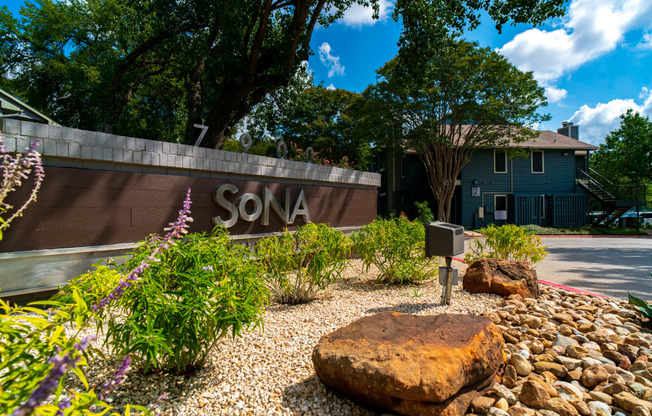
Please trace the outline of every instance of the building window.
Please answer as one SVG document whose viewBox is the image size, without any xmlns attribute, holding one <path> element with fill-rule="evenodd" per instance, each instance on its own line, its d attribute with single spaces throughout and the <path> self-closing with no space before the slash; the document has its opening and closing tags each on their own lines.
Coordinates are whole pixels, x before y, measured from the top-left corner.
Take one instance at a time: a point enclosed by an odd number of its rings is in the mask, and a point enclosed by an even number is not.
<svg viewBox="0 0 652 416">
<path fill-rule="evenodd" d="M 507 195 L 494 195 L 494 220 L 507 220 Z"/>
<path fill-rule="evenodd" d="M 507 173 L 507 155 L 506 153 L 502 151 L 494 150 L 494 173 Z"/>
<path fill-rule="evenodd" d="M 534 173 L 544 173 L 544 152 L 542 151 L 532 151 L 531 154 L 531 172 Z"/>
</svg>

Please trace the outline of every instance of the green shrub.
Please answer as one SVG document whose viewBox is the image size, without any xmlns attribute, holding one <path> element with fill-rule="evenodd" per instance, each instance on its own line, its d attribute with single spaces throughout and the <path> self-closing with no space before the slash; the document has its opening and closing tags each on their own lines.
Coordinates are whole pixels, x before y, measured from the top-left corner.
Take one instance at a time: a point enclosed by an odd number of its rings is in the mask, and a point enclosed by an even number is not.
<svg viewBox="0 0 652 416">
<path fill-rule="evenodd" d="M 541 246 L 541 240 L 539 236 L 529 233 L 521 227 L 511 224 L 510 223 L 496 228 L 493 224 L 486 228 L 482 228 L 480 232 L 484 235 L 484 239 L 480 238 L 474 240 L 470 245 L 471 252 L 466 254 L 465 259 L 468 263 L 475 261 L 482 258 L 499 258 L 508 260 L 525 261 L 529 262 L 533 264 L 542 261 L 549 253 L 544 249 L 548 246 Z"/>
<path fill-rule="evenodd" d="M 352 236 L 354 250 L 361 258 L 367 272 L 371 265 L 375 265 L 380 271 L 377 281 L 391 283 L 413 283 L 425 280 L 436 273 L 436 269 L 432 268 L 429 260 L 425 258 L 425 233 L 423 225 L 417 222 L 412 222 L 404 217 L 386 219 L 378 218 L 368 225 L 361 227 L 360 231 Z"/>
<path fill-rule="evenodd" d="M 72 279 L 64 286 L 59 288 L 59 290 L 51 299 L 52 303 L 47 303 L 48 306 L 53 306 L 61 310 L 67 310 L 70 315 L 69 318 L 76 321 L 78 326 L 82 326 L 88 324 L 91 319 L 97 320 L 97 324 L 101 327 L 104 310 L 100 309 L 94 313 L 90 310 L 90 305 L 96 305 L 112 291 L 117 285 L 123 276 L 117 269 L 117 265 L 110 259 L 93 265 L 91 270 Z"/>
<path fill-rule="evenodd" d="M 277 236 L 268 237 L 257 242 L 255 250 L 257 256 L 264 268 L 267 281 L 275 300 L 284 304 L 296 304 L 308 302 L 314 298 L 314 292 L 318 289 L 323 289 L 340 277 L 350 251 L 351 242 L 341 231 L 324 224 L 309 223 L 300 227 L 293 233 L 286 231 Z"/>
<path fill-rule="evenodd" d="M 429 222 L 434 221 L 434 216 L 430 208 L 429 209 L 428 201 L 423 201 L 419 202 L 415 202 L 415 205 L 419 214 L 415 221 L 425 226 Z"/>
<path fill-rule="evenodd" d="M 244 330 L 261 325 L 267 294 L 263 281 L 259 276 L 262 270 L 242 245 L 233 245 L 224 228 L 216 227 L 212 234 L 190 234 L 167 250 L 153 256 L 158 259 L 142 270 L 140 277 L 117 301 L 110 311 L 122 312 L 109 314 L 106 341 L 115 355 L 120 356 L 130 355 L 133 361 L 143 370 L 166 370 L 179 373 L 190 373 L 202 366 L 219 339 L 229 334 L 235 338 Z M 122 271 L 132 271 L 149 258 L 159 241 L 153 238 L 142 244 L 128 261 L 121 266 Z"/>
<path fill-rule="evenodd" d="M 82 299 L 75 295 L 77 302 L 72 301 L 68 309 L 53 309 L 48 311 L 32 306 L 21 307 L 13 306 L 0 299 L 0 414 L 32 415 L 53 415 L 60 410 L 62 415 L 105 414 L 113 408 L 98 397 L 102 395 L 102 386 L 98 392 L 88 384 L 83 371 L 87 364 L 87 359 L 96 352 L 88 344 L 88 339 L 79 341 L 77 334 L 67 336 L 63 326 L 72 322 L 70 310 L 75 309 L 80 312 L 87 308 Z M 62 375 L 71 371 L 83 385 L 84 390 L 69 387 Z M 135 409 L 148 414 L 147 410 L 141 406 L 127 406 L 126 412 Z M 118 415 L 113 411 L 110 415 Z"/>
</svg>

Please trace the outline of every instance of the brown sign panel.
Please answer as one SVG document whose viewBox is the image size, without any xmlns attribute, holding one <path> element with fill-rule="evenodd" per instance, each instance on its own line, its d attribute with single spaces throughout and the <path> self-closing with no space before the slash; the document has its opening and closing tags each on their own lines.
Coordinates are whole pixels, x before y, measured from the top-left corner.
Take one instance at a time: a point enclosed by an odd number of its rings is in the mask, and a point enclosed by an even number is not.
<svg viewBox="0 0 652 416">
<path fill-rule="evenodd" d="M 236 187 L 238 192 L 225 192 L 224 197 L 237 208 L 245 194 L 253 194 L 264 204 L 266 191 L 284 208 L 288 191 L 292 212 L 302 191 L 311 222 L 327 223 L 335 227 L 358 226 L 371 222 L 376 217 L 377 191 L 372 188 L 333 186 L 318 184 L 284 182 L 282 178 L 265 178 L 269 181 L 255 181 L 110 171 L 54 167 L 46 167 L 46 177 L 37 202 L 30 205 L 22 217 L 13 222 L 0 243 L 1 252 L 138 242 L 151 233 L 162 233 L 165 226 L 176 218 L 187 189 L 191 187 L 192 215 L 191 231 L 211 231 L 214 226 L 213 217 L 228 219 L 232 212 L 215 201 L 215 190 L 226 184 Z M 268 225 L 263 224 L 263 213 L 249 222 L 241 217 L 228 229 L 231 234 L 253 234 L 280 231 L 287 225 L 273 208 L 269 206 Z M 10 202 L 19 203 L 29 192 L 27 181 L 24 187 L 11 195 Z M 244 214 L 255 214 L 256 197 L 248 196 L 244 204 Z M 289 230 L 304 224 L 307 216 L 298 212 Z"/>
</svg>

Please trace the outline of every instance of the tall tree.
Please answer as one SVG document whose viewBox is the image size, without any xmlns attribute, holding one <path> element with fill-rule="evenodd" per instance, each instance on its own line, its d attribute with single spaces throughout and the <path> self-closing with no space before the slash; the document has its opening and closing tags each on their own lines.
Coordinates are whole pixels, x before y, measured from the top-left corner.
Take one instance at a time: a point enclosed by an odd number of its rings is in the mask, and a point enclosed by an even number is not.
<svg viewBox="0 0 652 416">
<path fill-rule="evenodd" d="M 426 168 L 429 185 L 438 204 L 438 217 L 446 221 L 450 219 L 451 201 L 454 193 L 456 178 L 478 148 L 497 148 L 524 141 L 538 134 L 525 126 L 549 119 L 537 113 L 537 109 L 546 103 L 543 89 L 538 86 L 531 73 L 522 73 L 499 54 L 487 48 L 480 48 L 477 44 L 445 37 L 426 53 L 410 55 L 408 60 L 397 57 L 378 70 L 379 80 L 364 92 L 368 125 L 376 125 L 376 137 L 389 148 L 395 147 L 403 151 L 409 149 L 416 152 Z"/>
<path fill-rule="evenodd" d="M 327 26 L 339 18 L 353 3 L 371 6 L 378 12 L 378 0 L 256 0 L 220 1 L 192 0 L 181 2 L 173 0 L 34 0 L 27 3 L 19 19 L 14 19 L 5 8 L 0 14 L 0 84 L 64 124 L 76 127 L 169 140 L 183 135 L 185 143 L 194 143 L 194 123 L 201 123 L 210 127 L 202 145 L 220 148 L 232 127 L 269 93 L 285 86 L 302 62 L 309 58 L 311 37 L 316 24 Z M 423 27 L 457 31 L 477 25 L 481 10 L 487 11 L 499 27 L 509 21 L 539 24 L 544 18 L 561 15 L 563 0 L 397 0 L 393 17 L 408 23 L 401 41 L 405 50 L 429 39 L 416 28 Z"/>
<path fill-rule="evenodd" d="M 591 157 L 591 166 L 614 183 L 625 184 L 652 184 L 652 122 L 646 117 L 634 112 L 630 109 L 624 114 L 620 116 L 621 122 L 619 128 L 611 132 L 606 136 L 605 141 Z"/>
<path fill-rule="evenodd" d="M 329 89 L 320 85 L 307 88 L 299 93 L 271 102 L 262 102 L 252 116 L 257 129 L 264 128 L 266 132 L 285 141 L 295 143 L 301 148 L 312 147 L 321 160 L 338 161 L 346 157 L 354 168 L 366 170 L 371 162 L 371 148 L 368 136 L 357 127 L 357 123 L 349 112 L 351 105 L 360 98 L 359 94 L 341 89 Z"/>
</svg>

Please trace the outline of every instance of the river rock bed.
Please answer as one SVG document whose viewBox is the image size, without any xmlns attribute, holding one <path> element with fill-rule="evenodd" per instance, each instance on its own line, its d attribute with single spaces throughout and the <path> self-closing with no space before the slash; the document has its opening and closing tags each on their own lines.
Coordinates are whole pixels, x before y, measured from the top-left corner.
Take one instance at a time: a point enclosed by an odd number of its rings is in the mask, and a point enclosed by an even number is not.
<svg viewBox="0 0 652 416">
<path fill-rule="evenodd" d="M 507 363 L 502 382 L 482 397 L 474 399 L 470 411 L 493 416 L 520 415 L 567 416 L 649 415 L 652 408 L 652 333 L 641 328 L 637 315 L 625 301 L 563 291 L 543 286 L 542 295 L 538 300 L 513 296 L 501 302 L 497 310 L 484 314 L 501 328 L 506 342 L 504 350 Z"/>
<path fill-rule="evenodd" d="M 652 369 L 651 334 L 641 329 L 636 316 L 624 301 L 568 292 L 542 285 L 540 299 L 523 299 L 517 296 L 507 299 L 488 294 L 470 294 L 462 290 L 461 283 L 454 289 L 451 306 L 440 306 L 441 286 L 436 282 L 412 286 L 390 286 L 374 282 L 375 270 L 364 271 L 359 260 L 354 260 L 345 272 L 343 281 L 320 293 L 317 300 L 303 305 L 287 306 L 272 304 L 265 313 L 264 329 L 252 331 L 239 338 L 222 340 L 206 366 L 192 376 L 179 376 L 162 373 L 145 375 L 131 371 L 124 385 L 109 399 L 119 410 L 129 403 L 149 406 L 156 414 L 173 415 L 372 415 L 376 414 L 327 389 L 316 377 L 311 359 L 312 350 L 321 337 L 362 317 L 386 311 L 431 315 L 447 312 L 485 315 L 502 329 L 506 341 L 504 350 L 507 363 L 501 383 L 475 400 L 469 411 L 479 415 L 594 416 L 649 416 L 652 405 Z M 110 375 L 105 362 L 89 367 L 88 377 L 98 383 Z M 466 265 L 457 262 L 462 277 Z"/>
</svg>

